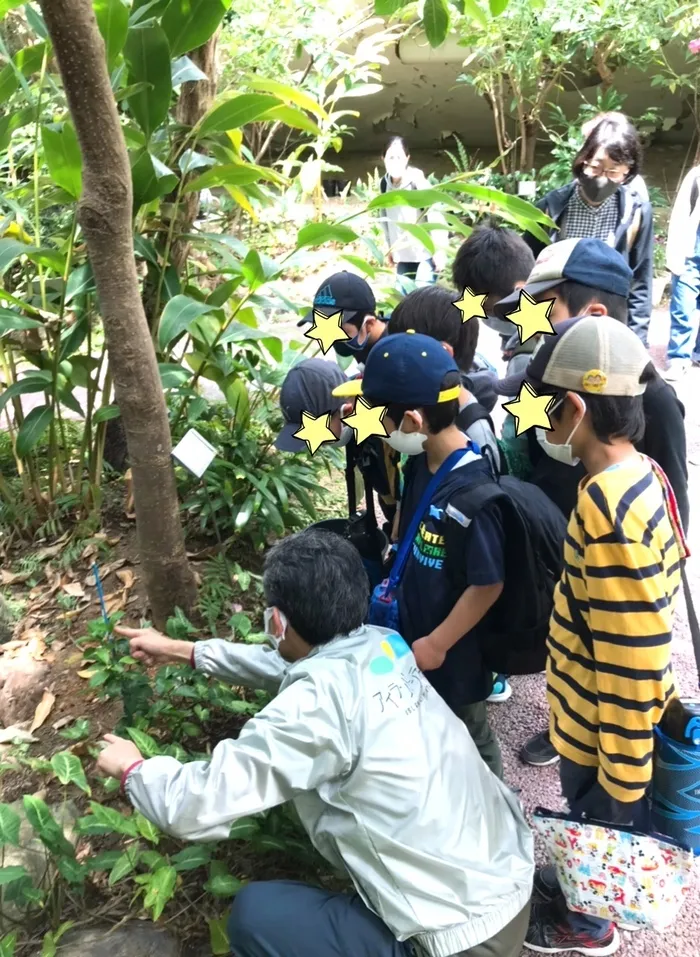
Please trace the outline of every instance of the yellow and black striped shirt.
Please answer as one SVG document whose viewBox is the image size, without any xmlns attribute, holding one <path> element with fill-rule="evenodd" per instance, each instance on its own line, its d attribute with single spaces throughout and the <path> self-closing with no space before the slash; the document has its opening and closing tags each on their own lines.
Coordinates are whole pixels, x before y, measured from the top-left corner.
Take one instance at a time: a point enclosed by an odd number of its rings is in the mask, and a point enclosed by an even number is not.
<svg viewBox="0 0 700 957">
<path fill-rule="evenodd" d="M 649 459 L 636 455 L 581 483 L 576 507 L 570 518 L 564 548 L 564 570 L 556 591 L 550 630 L 547 675 L 551 739 L 559 754 L 580 765 L 598 767 L 598 781 L 614 799 L 630 803 L 642 797 L 652 777 L 653 727 L 659 722 L 667 701 L 675 692 L 671 661 L 671 638 L 673 611 L 680 582 L 681 561 L 687 554 L 674 499 L 662 470 Z"/>
</svg>

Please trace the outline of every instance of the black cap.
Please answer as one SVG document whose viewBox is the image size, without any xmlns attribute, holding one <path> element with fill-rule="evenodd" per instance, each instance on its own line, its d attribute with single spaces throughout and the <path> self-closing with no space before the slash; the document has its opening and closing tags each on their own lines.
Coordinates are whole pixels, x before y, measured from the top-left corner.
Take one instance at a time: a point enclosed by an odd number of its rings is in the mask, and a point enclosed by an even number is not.
<svg viewBox="0 0 700 957">
<path fill-rule="evenodd" d="M 367 315 L 373 315 L 376 310 L 376 301 L 371 288 L 365 280 L 355 274 L 346 271 L 342 271 L 334 274 L 324 281 L 319 287 L 314 296 L 312 310 L 308 313 L 298 323 L 299 327 L 313 322 L 313 309 L 317 310 L 327 316 L 339 311 L 343 311 L 343 322 L 351 322 L 356 314 Z"/>
<path fill-rule="evenodd" d="M 318 358 L 311 358 L 303 361 L 293 367 L 287 374 L 280 392 L 280 404 L 286 424 L 275 441 L 276 448 L 282 451 L 291 452 L 303 451 L 307 448 L 304 441 L 293 436 L 302 427 L 302 411 L 317 416 L 336 411 L 342 407 L 345 400 L 332 396 L 333 389 L 346 381 L 346 376 L 336 363 Z"/>
</svg>

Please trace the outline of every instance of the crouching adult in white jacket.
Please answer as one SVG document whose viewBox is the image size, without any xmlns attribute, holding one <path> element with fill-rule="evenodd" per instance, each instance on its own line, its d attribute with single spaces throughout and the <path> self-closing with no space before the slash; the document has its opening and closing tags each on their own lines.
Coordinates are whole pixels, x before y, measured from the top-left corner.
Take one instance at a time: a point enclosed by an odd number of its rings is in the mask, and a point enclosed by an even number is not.
<svg viewBox="0 0 700 957">
<path fill-rule="evenodd" d="M 217 744 L 209 761 L 183 764 L 168 756 L 143 760 L 133 744 L 110 735 L 98 762 L 101 772 L 121 777 L 132 805 L 166 833 L 195 841 L 226 840 L 233 820 L 292 800 L 314 847 L 353 882 L 356 895 L 337 894 L 292 882 L 249 883 L 234 899 L 229 928 L 232 951 L 238 957 L 453 957 L 518 957 L 527 928 L 533 875 L 533 839 L 514 795 L 488 770 L 464 726 L 427 682 L 399 634 L 365 625 L 369 588 L 360 557 L 349 543 L 327 532 L 308 529 L 278 543 L 268 554 L 263 577 L 271 646 L 237 644 L 215 639 L 194 643 L 173 641 L 152 630 L 121 630 L 131 641 L 132 655 L 162 661 L 190 661 L 198 669 L 237 684 L 278 692 L 272 702 L 246 724 L 238 739 Z"/>
</svg>

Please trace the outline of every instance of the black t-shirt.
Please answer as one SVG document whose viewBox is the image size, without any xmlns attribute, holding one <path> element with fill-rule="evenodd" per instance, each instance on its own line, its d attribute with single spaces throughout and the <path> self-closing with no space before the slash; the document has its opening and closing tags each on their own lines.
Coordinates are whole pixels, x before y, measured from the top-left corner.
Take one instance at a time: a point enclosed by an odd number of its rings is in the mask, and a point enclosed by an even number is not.
<svg viewBox="0 0 700 957">
<path fill-rule="evenodd" d="M 501 583 L 504 579 L 504 535 L 500 512 L 497 506 L 485 508 L 473 519 L 466 541 L 466 552 L 463 559 L 467 582 L 461 590 L 456 590 L 445 570 L 445 523 L 453 520 L 446 515 L 446 510 L 455 493 L 488 468 L 487 462 L 465 448 L 465 456 L 443 481 L 434 495 L 428 513 L 422 518 L 405 568 L 398 595 L 402 635 L 409 644 L 428 635 L 446 619 L 466 587 Z M 440 668 L 426 673 L 426 677 L 454 711 L 465 705 L 487 699 L 492 687 L 492 674 L 484 667 L 477 639 L 480 626 L 478 625 L 452 648 Z M 405 483 L 401 509 L 399 541 L 403 538 L 431 476 L 425 454 L 411 458 L 405 472 Z"/>
</svg>

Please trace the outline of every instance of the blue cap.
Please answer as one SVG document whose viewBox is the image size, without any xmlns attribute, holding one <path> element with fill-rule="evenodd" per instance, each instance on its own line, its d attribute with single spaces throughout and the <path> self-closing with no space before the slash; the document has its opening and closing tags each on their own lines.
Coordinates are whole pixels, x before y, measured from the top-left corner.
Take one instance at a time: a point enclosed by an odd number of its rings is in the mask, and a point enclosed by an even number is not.
<svg viewBox="0 0 700 957">
<path fill-rule="evenodd" d="M 533 298 L 567 281 L 573 282 L 625 298 L 629 296 L 634 274 L 622 254 L 599 239 L 582 238 L 564 240 L 545 247 L 539 255 L 523 289 Z M 518 289 L 496 304 L 494 311 L 501 317 L 517 309 L 522 289 Z"/>
<path fill-rule="evenodd" d="M 361 379 L 353 379 L 333 389 L 333 396 L 365 396 L 375 404 L 395 404 L 412 408 L 432 406 L 458 398 L 461 390 L 460 383 L 444 391 L 442 385 L 447 374 L 453 372 L 459 374 L 459 368 L 451 355 L 437 340 L 425 335 L 408 331 L 387 336 L 378 341 L 369 353 Z"/>
</svg>

